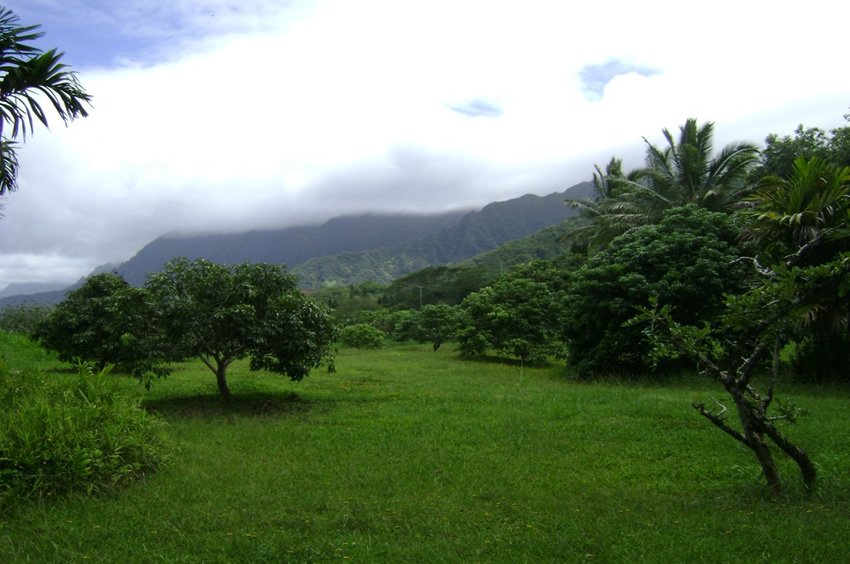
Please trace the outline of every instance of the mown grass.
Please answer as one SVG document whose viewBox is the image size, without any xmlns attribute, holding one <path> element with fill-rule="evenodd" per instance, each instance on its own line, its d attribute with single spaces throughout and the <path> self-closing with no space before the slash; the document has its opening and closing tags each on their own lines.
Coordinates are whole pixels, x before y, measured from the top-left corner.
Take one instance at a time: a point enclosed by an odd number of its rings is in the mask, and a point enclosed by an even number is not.
<svg viewBox="0 0 850 564">
<path fill-rule="evenodd" d="M 0 520 L 0 555 L 3 561 L 261 562 L 304 561 L 411 562 L 476 561 L 518 562 L 623 561 L 787 562 L 798 561 L 848 561 L 850 522 L 850 400 L 846 390 L 793 389 L 794 399 L 811 413 L 788 431 L 820 464 L 821 488 L 811 499 L 803 496 L 791 466 L 782 468 L 791 490 L 783 499 L 768 498 L 752 456 L 696 415 L 689 403 L 720 392 L 697 379 L 674 384 L 575 383 L 559 367 L 522 369 L 506 364 L 459 361 L 449 345 L 434 353 L 429 346 L 395 346 L 375 351 L 341 350 L 335 375 L 317 371 L 300 384 L 234 366 L 230 378 L 234 399 L 229 406 L 217 397 L 213 376 L 199 363 L 187 363 L 148 392 L 128 378 L 123 387 L 164 418 L 176 450 L 169 465 L 145 481 L 108 497 L 74 497 L 52 502 L 23 504 Z M 50 358 L 25 359 L 51 367 Z"/>
</svg>

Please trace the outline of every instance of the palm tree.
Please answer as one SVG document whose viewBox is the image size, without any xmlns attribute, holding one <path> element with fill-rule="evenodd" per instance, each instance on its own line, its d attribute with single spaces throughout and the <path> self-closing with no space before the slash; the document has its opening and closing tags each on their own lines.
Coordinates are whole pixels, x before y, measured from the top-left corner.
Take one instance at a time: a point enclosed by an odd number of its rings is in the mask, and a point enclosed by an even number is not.
<svg viewBox="0 0 850 564">
<path fill-rule="evenodd" d="M 727 211 L 735 207 L 748 192 L 747 173 L 758 160 L 758 149 L 752 144 L 734 143 L 727 146 L 716 156 L 712 158 L 714 125 L 710 122 L 700 127 L 695 119 L 688 119 L 682 128 L 677 142 L 667 129 L 662 130 L 668 146 L 660 148 L 643 139 L 647 143 L 645 167 L 623 174 L 621 160 L 611 159 L 604 174 L 597 165 L 594 177 L 596 196 L 591 200 L 567 200 L 568 204 L 578 208 L 592 223 L 588 231 L 576 236 L 586 237 L 590 243 L 603 247 L 615 236 L 633 227 L 656 223 L 668 208 L 692 204 L 714 211 Z"/>
<path fill-rule="evenodd" d="M 789 177 L 768 176 L 761 179 L 756 189 L 746 200 L 751 207 L 744 213 L 749 220 L 744 234 L 757 248 L 767 264 L 776 265 L 771 272 L 771 283 L 782 287 L 785 298 L 794 300 L 797 325 L 791 327 L 793 337 L 797 342 L 795 365 L 809 379 L 834 378 L 838 375 L 847 376 L 850 363 L 850 299 L 847 292 L 850 267 L 850 167 L 841 167 L 816 157 L 807 158 L 799 157 L 794 160 Z"/>
<path fill-rule="evenodd" d="M 17 188 L 18 165 L 15 139 L 20 135 L 24 138 L 33 132 L 35 120 L 48 127 L 47 113 L 42 105 L 46 99 L 64 122 L 89 115 L 86 108 L 91 98 L 77 80 L 76 74 L 60 61 L 63 55 L 54 49 L 44 52 L 30 43 L 44 35 L 37 31 L 38 25 L 23 27 L 19 25 L 19 18 L 10 10 L 0 7 L 0 196 Z"/>
<path fill-rule="evenodd" d="M 788 268 L 810 261 L 810 254 L 817 250 L 822 253 L 826 249 L 828 253 L 850 250 L 847 242 L 850 236 L 850 167 L 839 167 L 816 157 L 808 158 L 798 157 L 793 163 L 790 176 L 786 179 L 775 176 L 764 177 L 746 201 L 753 208 L 746 213 L 753 220 L 746 232 L 747 238 L 756 243 L 758 247 L 769 254 L 786 253 L 784 259 Z"/>
<path fill-rule="evenodd" d="M 727 211 L 736 205 L 748 191 L 747 176 L 750 169 L 757 161 L 759 153 L 755 145 L 740 142 L 726 145 L 716 157 L 712 158 L 714 124 L 709 122 L 700 127 L 692 117 L 681 127 L 678 144 L 667 128 L 662 131 L 668 145 L 662 149 L 647 142 L 647 166 L 639 171 L 639 177 L 650 189 L 652 202 L 666 201 L 674 206 L 692 204 L 714 211 Z"/>
<path fill-rule="evenodd" d="M 637 179 L 634 172 L 627 176 L 622 171 L 622 160 L 613 157 L 606 166 L 604 174 L 597 164 L 593 175 L 594 193 L 593 198 L 567 199 L 566 203 L 572 207 L 578 209 L 580 214 L 587 222 L 569 232 L 567 236 L 571 243 L 594 250 L 604 248 L 616 236 L 631 228 L 645 223 L 642 210 L 626 196 L 630 187 Z"/>
</svg>

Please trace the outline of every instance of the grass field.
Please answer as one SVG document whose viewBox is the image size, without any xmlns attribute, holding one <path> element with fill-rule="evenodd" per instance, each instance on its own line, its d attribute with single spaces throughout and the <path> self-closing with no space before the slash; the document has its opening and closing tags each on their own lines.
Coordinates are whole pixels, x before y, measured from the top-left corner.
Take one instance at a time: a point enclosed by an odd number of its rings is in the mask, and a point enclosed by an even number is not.
<svg viewBox="0 0 850 564">
<path fill-rule="evenodd" d="M 149 392 L 128 378 L 124 388 L 166 419 L 174 453 L 164 470 L 111 496 L 21 503 L 0 519 L 0 562 L 306 562 L 311 561 L 396 562 L 570 562 L 575 561 L 850 562 L 850 390 L 793 389 L 793 399 L 811 413 L 787 432 L 812 454 L 820 469 L 820 490 L 809 499 L 801 493 L 794 467 L 782 466 L 790 492 L 780 500 L 767 497 L 754 458 L 690 409 L 690 402 L 720 392 L 697 380 L 671 385 L 573 382 L 560 367 L 523 370 L 508 364 L 459 361 L 449 345 L 434 353 L 428 346 L 397 346 L 375 351 L 340 350 L 335 375 L 316 370 L 301 384 L 234 366 L 230 378 L 234 401 L 228 406 L 218 399 L 213 375 L 199 363 L 187 363 Z M 30 349 L 4 352 L 10 364 L 58 366 L 50 357 Z"/>
</svg>

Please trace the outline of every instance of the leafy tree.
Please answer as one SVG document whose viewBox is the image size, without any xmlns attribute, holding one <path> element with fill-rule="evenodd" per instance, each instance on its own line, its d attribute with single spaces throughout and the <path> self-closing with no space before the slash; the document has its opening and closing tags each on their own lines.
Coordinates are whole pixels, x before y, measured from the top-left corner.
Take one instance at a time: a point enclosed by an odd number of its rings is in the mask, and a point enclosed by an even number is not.
<svg viewBox="0 0 850 564">
<path fill-rule="evenodd" d="M 302 380 L 314 368 L 325 362 L 332 362 L 333 344 L 337 333 L 328 311 L 304 296 L 298 289 L 294 278 L 277 265 L 259 264 L 220 265 L 201 259 L 191 261 L 181 258 L 169 262 L 161 273 L 151 275 L 146 284 L 155 301 L 167 341 L 175 354 L 198 357 L 215 374 L 220 393 L 226 400 L 231 396 L 227 381 L 227 369 L 234 360 L 249 358 L 251 370 L 267 370 L 285 375 L 294 380 Z"/>
<path fill-rule="evenodd" d="M 558 355 L 562 349 L 559 339 L 559 313 L 563 305 L 561 272 L 550 264 L 541 261 L 515 270 L 502 276 L 492 284 L 468 296 L 461 305 L 462 317 L 458 338 L 461 353 L 465 356 L 477 356 L 482 354 L 487 347 L 516 358 L 524 363 L 542 361 L 549 355 Z"/>
<path fill-rule="evenodd" d="M 592 222 L 592 226 L 577 233 L 586 238 L 592 246 L 603 249 L 613 237 L 633 227 L 659 222 L 666 210 L 691 204 L 713 211 L 730 211 L 748 191 L 747 177 L 749 170 L 757 163 L 758 151 L 754 145 L 740 142 L 727 145 L 717 155 L 713 156 L 714 123 L 708 122 L 700 127 L 695 119 L 688 119 L 680 129 L 678 141 L 668 129 L 662 130 L 667 146 L 659 147 L 646 141 L 646 166 L 628 173 L 623 173 L 621 160 L 612 159 L 603 173 L 597 165 L 594 180 L 597 196 L 591 200 L 567 200 L 569 204 L 579 208 Z"/>
<path fill-rule="evenodd" d="M 0 6 L 0 196 L 17 188 L 18 165 L 15 140 L 19 134 L 23 137 L 33 132 L 35 119 L 48 127 L 47 113 L 42 105 L 45 99 L 65 123 L 88 115 L 86 107 L 91 98 L 81 86 L 74 72 L 69 71 L 67 66 L 60 62 L 63 55 L 54 49 L 44 52 L 32 43 L 44 35 L 37 31 L 39 25 L 21 26 L 18 17 L 10 10 Z"/>
<path fill-rule="evenodd" d="M 746 264 L 735 261 L 739 255 L 736 242 L 738 232 L 730 216 L 691 205 L 667 211 L 658 224 L 634 229 L 614 239 L 607 249 L 593 256 L 575 272 L 565 296 L 563 332 L 571 364 L 582 377 L 605 373 L 644 372 L 650 368 L 647 359 L 648 348 L 638 328 L 622 326 L 633 315 L 635 306 L 646 304 L 650 296 L 656 295 L 664 303 L 673 304 L 683 318 L 692 324 L 710 318 L 721 311 L 723 294 L 741 290 L 748 271 Z"/>
<path fill-rule="evenodd" d="M 432 342 L 433 350 L 437 351 L 444 342 L 451 340 L 455 337 L 461 317 L 459 307 L 443 304 L 428 304 L 416 313 L 416 340 L 420 342 Z"/>
<path fill-rule="evenodd" d="M 791 176 L 795 160 L 801 158 L 807 160 L 814 157 L 837 166 L 850 166 L 850 127 L 846 126 L 833 129 L 828 132 L 820 128 L 805 128 L 801 123 L 794 131 L 793 137 L 788 135 L 782 136 L 771 134 L 765 139 L 765 147 L 762 152 L 760 165 L 753 170 L 751 175 L 752 181 L 756 182 L 766 176 L 772 176 L 780 178 L 787 178 Z M 845 114 L 845 120 L 850 121 L 850 114 Z"/>
<path fill-rule="evenodd" d="M 37 328 L 42 322 L 46 320 L 52 308 L 46 305 L 34 303 L 26 303 L 16 306 L 8 306 L 0 312 L 0 330 L 9 332 L 22 334 L 32 338 L 35 336 Z"/>
<path fill-rule="evenodd" d="M 810 492 L 815 489 L 817 470 L 809 455 L 782 432 L 778 425 L 783 420 L 794 421 L 800 411 L 790 404 L 774 404 L 781 359 L 779 350 L 791 338 L 811 330 L 812 324 L 823 318 L 840 319 L 846 333 L 848 297 L 850 290 L 850 168 L 840 168 L 814 157 L 796 159 L 789 179 L 767 177 L 749 200 L 756 206 L 746 214 L 751 222 L 749 230 L 763 244 L 765 267 L 757 256 L 754 262 L 760 275 L 760 282 L 744 294 L 727 296 L 724 314 L 701 326 L 681 321 L 674 306 L 657 302 L 643 309 L 633 322 L 650 322 L 645 332 L 653 346 L 652 353 L 657 359 L 684 355 L 698 361 L 704 372 L 721 384 L 732 400 L 739 426 L 726 418 L 728 408 L 715 398 L 715 407 L 707 408 L 704 403 L 694 403 L 694 408 L 714 425 L 753 451 L 770 488 L 778 494 L 783 488 L 771 445 L 790 457 L 798 466 L 804 487 Z M 771 374 L 765 386 L 756 386 L 759 364 L 773 352 Z"/>
<path fill-rule="evenodd" d="M 162 336 L 157 326 L 155 312 L 144 289 L 132 287 L 120 276 L 110 273 L 104 273 L 89 278 L 81 287 L 69 293 L 65 299 L 53 309 L 47 317 L 36 329 L 35 338 L 47 349 L 57 352 L 60 359 L 67 362 L 78 360 L 94 362 L 100 370 L 111 364 L 140 376 L 145 372 L 153 370 L 163 374 L 160 365 L 165 359 L 162 348 Z"/>
</svg>

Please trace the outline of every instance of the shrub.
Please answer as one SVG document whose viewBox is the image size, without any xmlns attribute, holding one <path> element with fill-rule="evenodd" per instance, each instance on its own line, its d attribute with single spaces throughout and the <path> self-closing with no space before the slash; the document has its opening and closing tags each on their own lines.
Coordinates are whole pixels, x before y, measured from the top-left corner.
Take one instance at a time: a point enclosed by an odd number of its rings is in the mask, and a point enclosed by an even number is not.
<svg viewBox="0 0 850 564">
<path fill-rule="evenodd" d="M 16 497 L 43 497 L 71 492 L 93 493 L 110 490 L 159 467 L 166 457 L 161 422 L 141 408 L 137 401 L 115 392 L 115 380 L 106 377 L 109 369 L 93 374 L 89 364 L 78 364 L 78 374 L 70 381 L 42 375 L 10 371 L 3 363 L 0 367 L 0 399 L 4 407 L 0 420 L 0 501 L 8 501 Z"/>
<path fill-rule="evenodd" d="M 343 345 L 356 348 L 378 348 L 382 346 L 385 338 L 385 333 L 368 324 L 362 323 L 350 325 L 342 329 L 340 336 L 340 341 Z"/>
</svg>

